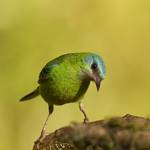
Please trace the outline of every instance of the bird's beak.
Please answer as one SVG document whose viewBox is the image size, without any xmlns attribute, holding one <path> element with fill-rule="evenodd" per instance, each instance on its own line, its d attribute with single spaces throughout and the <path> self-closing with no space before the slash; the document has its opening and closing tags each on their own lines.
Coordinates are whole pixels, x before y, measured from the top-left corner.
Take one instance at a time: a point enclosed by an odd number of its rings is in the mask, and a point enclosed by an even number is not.
<svg viewBox="0 0 150 150">
<path fill-rule="evenodd" d="M 101 78 L 97 76 L 96 78 L 95 76 L 95 82 L 97 89 L 97 91 L 99 91 L 102 79 Z"/>
<path fill-rule="evenodd" d="M 85 73 L 89 75 L 87 76 L 90 77 L 90 80 L 94 81 L 96 85 L 96 86 L 98 92 L 100 88 L 101 82 L 104 78 L 102 78 L 99 72 L 100 71 L 95 71 L 97 72 L 87 73 L 87 72 Z"/>
<path fill-rule="evenodd" d="M 101 75 L 97 72 L 98 73 L 95 73 L 93 78 L 97 88 L 97 91 L 99 91 L 102 79 L 100 76 Z"/>
</svg>

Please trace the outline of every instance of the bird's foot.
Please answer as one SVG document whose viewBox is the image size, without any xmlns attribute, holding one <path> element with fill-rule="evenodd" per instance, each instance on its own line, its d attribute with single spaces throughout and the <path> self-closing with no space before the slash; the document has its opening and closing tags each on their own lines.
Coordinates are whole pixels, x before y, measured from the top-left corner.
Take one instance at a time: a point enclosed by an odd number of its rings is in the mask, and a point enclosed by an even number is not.
<svg viewBox="0 0 150 150">
<path fill-rule="evenodd" d="M 45 129 L 44 128 L 41 132 L 41 133 L 38 139 L 34 142 L 37 148 L 38 150 L 39 148 L 39 147 L 43 140 L 46 136 L 47 134 Z"/>
<path fill-rule="evenodd" d="M 87 116 L 86 118 L 85 116 L 84 121 L 83 123 L 86 124 L 90 122 L 90 121 Z"/>
</svg>

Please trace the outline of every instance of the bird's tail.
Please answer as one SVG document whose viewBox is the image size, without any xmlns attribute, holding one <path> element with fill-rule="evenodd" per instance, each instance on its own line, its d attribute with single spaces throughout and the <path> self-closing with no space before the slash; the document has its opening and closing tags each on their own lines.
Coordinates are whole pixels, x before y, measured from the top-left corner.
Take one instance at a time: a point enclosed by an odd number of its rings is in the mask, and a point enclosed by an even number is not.
<svg viewBox="0 0 150 150">
<path fill-rule="evenodd" d="M 38 96 L 39 94 L 39 87 L 36 88 L 38 89 L 36 89 L 32 92 L 26 95 L 20 99 L 20 101 L 24 101 L 29 100 L 33 98 Z"/>
</svg>

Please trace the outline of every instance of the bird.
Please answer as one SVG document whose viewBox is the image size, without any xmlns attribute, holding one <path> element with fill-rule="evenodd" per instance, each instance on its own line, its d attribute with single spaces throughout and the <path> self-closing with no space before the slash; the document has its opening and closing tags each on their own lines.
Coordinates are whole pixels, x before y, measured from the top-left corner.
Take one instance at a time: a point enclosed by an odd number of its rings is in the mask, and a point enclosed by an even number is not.
<svg viewBox="0 0 150 150">
<path fill-rule="evenodd" d="M 98 91 L 99 91 L 101 83 L 101 81 L 105 78 L 106 74 L 106 69 L 105 64 L 101 56 L 97 54 L 90 52 L 82 52 L 78 53 L 67 53 L 57 57 L 47 63 L 41 71 L 39 75 L 38 85 L 36 89 L 32 92 L 26 95 L 19 100 L 21 101 L 25 101 L 30 100 L 40 95 L 47 103 L 49 112 L 45 122 L 42 129 L 41 134 L 38 140 L 40 141 L 44 136 L 48 120 L 54 109 L 54 105 L 62 105 L 64 104 L 78 102 L 80 111 L 83 113 L 84 117 L 84 123 L 90 122 L 89 121 L 89 120 L 86 113 L 84 109 L 83 103 L 81 101 L 87 90 L 89 86 L 91 81 L 95 82 L 97 90 Z"/>
</svg>

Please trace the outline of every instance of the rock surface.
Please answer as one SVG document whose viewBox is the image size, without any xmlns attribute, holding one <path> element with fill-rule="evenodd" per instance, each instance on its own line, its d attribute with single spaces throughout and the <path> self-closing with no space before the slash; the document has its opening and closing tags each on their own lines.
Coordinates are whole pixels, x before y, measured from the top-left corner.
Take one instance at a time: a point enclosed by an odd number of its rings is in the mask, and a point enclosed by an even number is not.
<svg viewBox="0 0 150 150">
<path fill-rule="evenodd" d="M 33 149 L 34 150 L 150 150 L 150 119 L 141 117 L 139 117 L 127 114 L 128 115 L 126 115 L 122 117 L 116 117 L 104 120 L 97 121 L 88 123 L 87 124 L 79 123 L 73 123 L 70 125 L 59 129 L 52 133 L 50 133 L 39 143 L 35 143 Z"/>
</svg>

